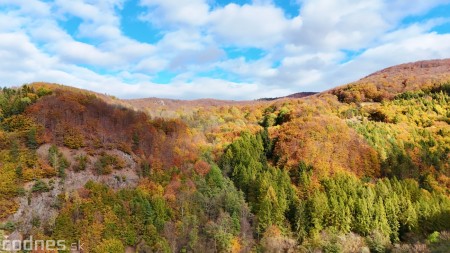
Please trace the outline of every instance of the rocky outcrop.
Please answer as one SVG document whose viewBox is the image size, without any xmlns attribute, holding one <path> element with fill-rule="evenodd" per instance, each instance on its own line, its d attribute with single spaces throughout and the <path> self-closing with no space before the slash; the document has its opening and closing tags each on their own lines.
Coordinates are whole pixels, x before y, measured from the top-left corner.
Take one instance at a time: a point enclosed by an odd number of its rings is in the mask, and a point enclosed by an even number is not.
<svg viewBox="0 0 450 253">
<path fill-rule="evenodd" d="M 137 164 L 132 156 L 118 150 L 114 150 L 102 151 L 106 153 L 120 158 L 124 165 L 124 168 L 120 170 L 114 170 L 111 174 L 105 175 L 97 175 L 94 171 L 93 167 L 98 158 L 98 155 L 90 155 L 84 150 L 73 150 L 62 147 L 58 149 L 71 164 L 75 164 L 75 157 L 81 154 L 86 155 L 90 161 L 86 169 L 75 173 L 71 166 L 66 171 L 66 175 L 64 179 L 60 178 L 42 179 L 48 185 L 50 190 L 46 192 L 31 192 L 35 182 L 29 182 L 24 187 L 26 192 L 25 196 L 19 197 L 17 201 L 20 205 L 18 211 L 6 220 L 15 223 L 17 231 L 23 233 L 27 233 L 31 230 L 33 226 L 45 226 L 54 222 L 57 216 L 60 198 L 65 198 L 76 193 L 78 189 L 83 188 L 88 181 L 93 181 L 107 185 L 113 189 L 130 188 L 136 187 L 139 179 Z M 38 156 L 44 159 L 48 157 L 49 144 L 44 144 L 37 151 Z"/>
</svg>

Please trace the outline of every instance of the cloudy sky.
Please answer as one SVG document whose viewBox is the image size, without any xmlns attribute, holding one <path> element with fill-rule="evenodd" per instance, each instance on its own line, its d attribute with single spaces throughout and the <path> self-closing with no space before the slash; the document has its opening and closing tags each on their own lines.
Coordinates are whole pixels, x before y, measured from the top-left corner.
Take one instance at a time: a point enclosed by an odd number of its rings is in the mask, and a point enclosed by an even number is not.
<svg viewBox="0 0 450 253">
<path fill-rule="evenodd" d="M 250 99 L 280 96 L 301 91 L 319 91 L 356 80 L 379 69 L 401 63 L 427 59 L 450 58 L 450 0 L 246 0 L 239 1 L 217 0 L 0 0 L 0 86 L 14 86 L 36 81 L 54 82 L 92 90 L 124 98 L 147 97 L 157 97 L 190 99 L 206 97 L 225 99 Z"/>
</svg>

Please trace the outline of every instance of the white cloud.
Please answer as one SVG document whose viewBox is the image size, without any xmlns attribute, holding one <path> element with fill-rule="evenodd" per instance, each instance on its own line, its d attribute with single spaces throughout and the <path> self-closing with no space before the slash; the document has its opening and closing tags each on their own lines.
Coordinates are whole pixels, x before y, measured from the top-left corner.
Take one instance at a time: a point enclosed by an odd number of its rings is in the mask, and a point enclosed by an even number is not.
<svg viewBox="0 0 450 253">
<path fill-rule="evenodd" d="M 84 43 L 76 41 L 63 41 L 60 43 L 56 43 L 50 48 L 56 53 L 60 56 L 62 60 L 72 63 L 77 64 L 87 64 L 102 67 L 107 67 L 117 65 L 121 63 L 121 59 L 116 55 L 100 51 L 95 47 L 89 44 Z"/>
<path fill-rule="evenodd" d="M 270 56 L 256 61 L 248 62 L 242 57 L 238 58 L 229 60 L 219 63 L 217 66 L 226 70 L 230 72 L 238 75 L 245 79 L 250 80 L 252 79 L 258 81 L 263 81 L 264 79 L 276 76 L 278 71 L 277 69 L 271 67 Z"/>
<path fill-rule="evenodd" d="M 31 15 L 38 17 L 48 16 L 50 13 L 50 7 L 44 2 L 37 0 L 0 0 L 0 5 L 11 5 L 20 8 L 20 12 L 24 14 Z"/>
<path fill-rule="evenodd" d="M 125 0 L 102 0 L 98 1 L 82 0 L 73 0 L 69 1 L 63 0 L 55 0 L 54 5 L 58 12 L 64 14 L 69 14 L 81 18 L 87 22 L 106 24 L 111 24 L 119 22 L 118 17 L 114 15 L 116 7 L 120 9 L 124 1 Z"/>
<path fill-rule="evenodd" d="M 97 67 L 104 67 L 116 69 L 121 68 L 129 68 L 130 64 L 136 63 L 153 54 L 156 46 L 138 42 L 132 39 L 125 37 L 120 29 L 120 18 L 117 16 L 116 9 L 121 7 L 123 0 L 108 0 L 98 1 L 94 4 L 89 1 L 83 1 L 77 0 L 69 3 L 66 1 L 56 1 L 52 7 L 59 14 L 54 16 L 39 17 L 33 16 L 25 19 L 22 17 L 24 13 L 20 12 L 8 18 L 14 23 L 19 23 L 22 29 L 28 33 L 32 41 L 42 45 L 41 49 L 47 53 L 57 55 L 62 62 L 66 64 L 85 64 Z M 83 19 L 78 31 L 76 39 L 74 38 L 58 24 L 62 14 L 76 16 Z M 82 38 L 96 39 L 96 43 L 83 42 L 76 40 L 81 37 Z"/>
<path fill-rule="evenodd" d="M 295 38 L 292 38 L 296 44 L 304 45 L 321 50 L 337 50 L 342 48 L 351 49 L 356 49 L 361 48 L 388 29 L 390 25 L 383 19 L 383 7 L 378 0 L 308 0 L 303 2 L 302 8 L 300 14 L 303 20 L 303 27 L 299 32 L 294 34 Z"/>
<path fill-rule="evenodd" d="M 201 50 L 206 43 L 211 42 L 206 38 L 199 32 L 195 30 L 178 30 L 178 31 L 167 33 L 160 42 L 156 45 L 163 50 L 168 51 L 175 52 L 181 50 L 181 51 L 186 50 Z"/>
<path fill-rule="evenodd" d="M 86 23 L 84 23 L 79 25 L 78 32 L 78 36 L 86 38 L 97 38 L 101 39 L 105 41 L 110 40 L 117 39 L 121 37 L 121 32 L 119 28 L 115 25 L 102 25 Z"/>
<path fill-rule="evenodd" d="M 204 0 L 140 0 L 141 5 L 149 7 L 149 11 L 144 15 L 141 18 L 159 26 L 164 26 L 168 24 L 178 25 L 182 25 L 197 26 L 202 25 L 206 22 L 208 18 L 209 6 Z"/>
<path fill-rule="evenodd" d="M 0 0 L 0 69 L 1 83 L 18 85 L 25 82 L 42 81 L 56 82 L 107 93 L 122 97 L 142 97 L 153 96 L 177 98 L 189 98 L 212 97 L 226 99 L 249 99 L 280 96 L 295 92 L 309 90 L 321 90 L 352 81 L 379 69 L 400 63 L 425 59 L 450 57 L 450 35 L 431 32 L 434 27 L 448 23 L 449 19 L 429 19 L 413 24 L 401 24 L 403 19 L 412 15 L 421 15 L 440 4 L 450 2 L 446 0 L 417 1 L 391 0 L 302 0 L 299 17 L 290 17 L 270 0 L 255 0 L 245 5 L 229 4 L 224 6 L 212 5 L 212 0 L 140 0 L 140 4 L 148 10 L 140 18 L 159 28 L 163 38 L 152 44 L 138 41 L 126 36 L 121 25 L 121 11 L 126 0 L 76 0 L 70 1 Z M 263 49 L 263 58 L 251 60 L 241 56 L 230 60 L 225 49 L 230 46 L 244 49 L 251 48 Z M 162 85 L 151 82 L 162 71 L 169 71 L 177 74 L 169 84 Z M 199 73 L 218 70 L 240 82 L 235 82 L 209 77 L 199 77 Z M 81 23 L 72 35 L 61 24 L 73 17 L 81 18 Z M 360 51 L 360 55 L 346 59 L 345 50 Z"/>
<path fill-rule="evenodd" d="M 2 77 L 1 82 L 2 85 L 19 85 L 25 83 L 41 80 L 47 80 L 45 75 L 49 75 L 49 73 L 54 72 L 58 63 L 58 59 L 47 55 L 39 50 L 29 39 L 25 34 L 18 32 L 20 33 L 0 33 L 0 76 Z"/>
<path fill-rule="evenodd" d="M 240 6 L 236 4 L 229 4 L 222 8 L 217 9 L 210 13 L 210 31 L 217 36 L 219 41 L 223 40 L 228 43 L 240 46 L 247 46 L 267 48 L 283 41 L 286 33 L 291 32 L 291 29 L 298 29 L 301 25 L 301 19 L 288 20 L 284 15 L 284 11 L 270 4 L 254 5 L 247 5 Z"/>
<path fill-rule="evenodd" d="M 372 62 L 380 67 L 385 67 L 406 62 L 417 61 L 423 59 L 431 59 L 446 58 L 450 57 L 450 35 L 448 34 L 443 35 L 435 33 L 428 33 L 424 34 L 417 34 L 414 36 L 404 37 L 404 39 L 391 42 L 369 49 L 363 54 L 352 62 L 358 61 L 360 65 L 361 61 Z M 410 33 L 406 29 L 404 33 Z M 385 57 L 390 56 L 392 57 Z"/>
<path fill-rule="evenodd" d="M 384 0 L 382 1 L 384 12 L 384 16 L 392 22 L 397 22 L 407 16 L 413 16 L 423 14 L 429 10 L 441 4 L 449 4 L 450 2 L 449 0 L 438 0 L 416 1 L 412 2 L 411 0 Z"/>
<path fill-rule="evenodd" d="M 164 66 L 161 66 L 173 71 L 185 71 L 194 66 L 200 67 L 203 65 L 209 64 L 218 60 L 225 55 L 224 54 L 223 50 L 219 49 L 218 46 L 211 37 L 203 35 L 198 31 L 191 29 L 186 29 L 168 33 L 155 45 L 156 51 L 160 59 L 159 61 L 154 61 L 156 60 L 153 56 L 150 64 L 158 62 L 165 62 Z M 144 58 L 143 62 L 148 62 L 148 60 Z M 141 67 L 145 68 L 140 62 Z"/>
<path fill-rule="evenodd" d="M 149 57 L 144 59 L 143 59 L 134 66 L 132 70 L 139 72 L 149 73 L 150 74 L 154 74 L 165 69 L 169 63 L 168 59 L 163 59 L 159 57 Z"/>
<path fill-rule="evenodd" d="M 423 14 L 439 4 L 450 3 L 450 1 L 444 0 L 416 1 L 412 2 L 408 0 L 301 0 L 302 6 L 300 13 L 303 21 L 303 27 L 297 33 L 293 34 L 295 43 L 301 45 L 307 45 L 313 49 L 322 50 L 331 50 L 331 51 L 343 49 L 352 50 L 357 50 L 373 46 L 376 44 L 378 38 L 387 32 L 397 28 L 401 22 L 405 17 Z"/>
<path fill-rule="evenodd" d="M 415 23 L 410 25 L 403 28 L 392 31 L 385 34 L 379 39 L 379 43 L 382 44 L 401 41 L 406 38 L 410 38 L 415 37 L 422 34 L 427 34 L 434 27 L 448 23 L 450 23 L 450 18 L 438 18 L 436 19 L 432 19 L 422 23 Z"/>
<path fill-rule="evenodd" d="M 52 20 L 36 20 L 34 21 L 29 21 L 24 27 L 32 39 L 39 43 L 44 43 L 44 44 L 57 42 L 62 41 L 72 40 L 71 36 L 65 31 L 57 25 L 57 23 Z"/>
<path fill-rule="evenodd" d="M 319 81 L 314 84 L 322 90 L 354 81 L 374 72 L 384 68 L 399 64 L 427 59 L 435 59 L 450 58 L 450 34 L 424 33 L 419 32 L 420 28 L 415 35 L 408 29 L 395 32 L 398 39 L 377 46 L 369 49 L 359 56 L 349 62 L 339 65 L 338 63 L 335 68 L 324 71 L 325 75 Z M 384 37 L 391 37 L 390 33 Z M 401 36 L 402 32 L 405 36 Z"/>
<path fill-rule="evenodd" d="M 141 0 L 142 5 L 148 7 L 148 12 L 140 18 L 161 27 L 171 30 L 184 29 L 188 30 L 194 28 L 198 31 L 204 31 L 215 38 L 218 41 L 239 46 L 247 46 L 267 48 L 280 42 L 285 38 L 286 34 L 299 29 L 302 23 L 300 18 L 289 19 L 285 17 L 283 10 L 275 6 L 269 1 L 256 1 L 255 3 L 242 5 L 231 3 L 223 7 L 219 7 L 212 10 L 204 0 L 185 0 L 181 1 L 169 0 Z"/>
<path fill-rule="evenodd" d="M 13 15 L 9 13 L 0 13 L 0 32 L 14 32 L 20 30 L 22 25 L 25 20 L 25 18 L 15 18 L 14 15 Z"/>
<path fill-rule="evenodd" d="M 222 50 L 212 47 L 208 48 L 205 48 L 201 50 L 184 51 L 175 56 L 171 61 L 168 67 L 173 70 L 186 70 L 189 66 L 193 65 L 199 67 L 206 64 L 213 63 L 223 57 L 225 53 Z M 199 68 L 202 69 L 204 68 Z"/>
</svg>

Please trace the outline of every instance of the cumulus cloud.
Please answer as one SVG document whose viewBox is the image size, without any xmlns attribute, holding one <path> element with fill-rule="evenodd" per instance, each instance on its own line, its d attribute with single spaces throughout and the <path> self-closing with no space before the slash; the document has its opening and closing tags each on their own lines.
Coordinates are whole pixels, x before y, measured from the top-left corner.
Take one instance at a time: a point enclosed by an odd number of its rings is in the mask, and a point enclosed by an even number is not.
<svg viewBox="0 0 450 253">
<path fill-rule="evenodd" d="M 284 40 L 287 33 L 301 26 L 301 19 L 297 18 L 290 20 L 285 17 L 283 10 L 271 4 L 244 5 L 240 6 L 236 4 L 229 4 L 222 8 L 217 9 L 211 12 L 210 17 L 210 31 L 217 36 L 219 40 L 223 40 L 228 43 L 243 46 L 247 46 L 260 47 L 264 48 L 276 45 Z"/>
<path fill-rule="evenodd" d="M 41 17 L 46 16 L 50 14 L 50 7 L 44 2 L 37 0 L 0 0 L 0 5 L 7 6 L 12 7 L 10 6 L 19 7 L 21 12 L 24 14 L 32 15 L 37 17 Z"/>
<path fill-rule="evenodd" d="M 379 69 L 400 63 L 425 59 L 450 57 L 450 34 L 440 34 L 433 31 L 436 26 L 449 26 L 449 17 L 420 18 L 432 9 L 443 4 L 450 4 L 448 0 L 411 1 L 403 0 L 303 0 L 291 1 L 291 8 L 298 8 L 298 16 L 288 15 L 285 9 L 271 0 L 254 0 L 247 4 L 227 3 L 220 5 L 211 0 L 99 0 L 50 1 L 38 0 L 0 0 L 0 72 L 2 85 L 16 85 L 36 81 L 56 82 L 129 98 L 151 96 L 177 98 L 189 98 L 212 97 L 226 99 L 251 99 L 286 95 L 298 91 L 319 91 L 357 79 Z M 135 19 L 157 29 L 162 36 L 157 42 L 140 41 L 127 35 L 122 14 L 126 4 L 139 4 Z M 163 72 L 171 77 L 168 84 L 154 83 Z M 246 54 L 252 49 L 257 49 L 263 52 L 260 56 L 250 57 Z M 240 49 L 241 56 L 230 52 L 229 47 Z M 413 17 L 416 23 L 402 22 L 409 17 Z M 67 30 L 66 23 L 75 20 L 71 28 Z"/>
<path fill-rule="evenodd" d="M 316 84 L 321 90 L 329 88 L 354 81 L 381 69 L 391 66 L 408 62 L 412 62 L 427 59 L 441 59 L 450 57 L 450 34 L 438 34 L 434 32 L 424 32 L 420 26 L 417 25 L 384 35 L 382 39 L 385 43 L 378 45 L 367 50 L 357 57 L 345 63 L 336 65 L 331 69 L 327 69 L 327 71 L 323 71 L 324 75 Z"/>
<path fill-rule="evenodd" d="M 149 11 L 140 17 L 159 26 L 174 25 L 181 25 L 196 26 L 203 25 L 208 20 L 209 10 L 210 8 L 206 1 L 202 0 L 141 0 L 140 3 L 144 6 L 149 7 Z"/>
</svg>

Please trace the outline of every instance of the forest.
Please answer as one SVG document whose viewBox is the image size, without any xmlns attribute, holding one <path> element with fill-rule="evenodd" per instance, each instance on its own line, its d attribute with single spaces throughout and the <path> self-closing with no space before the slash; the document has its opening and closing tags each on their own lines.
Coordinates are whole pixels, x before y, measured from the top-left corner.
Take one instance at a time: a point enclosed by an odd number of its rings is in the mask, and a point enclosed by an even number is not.
<svg viewBox="0 0 450 253">
<path fill-rule="evenodd" d="M 16 233 L 42 240 L 52 239 L 84 243 L 85 252 L 372 252 L 450 252 L 450 82 L 428 83 L 408 89 L 385 89 L 378 84 L 354 84 L 305 98 L 285 98 L 275 100 L 185 107 L 189 109 L 143 108 L 111 97 L 60 85 L 41 83 L 28 84 L 17 88 L 3 88 L 0 92 L 0 238 Z"/>
</svg>

